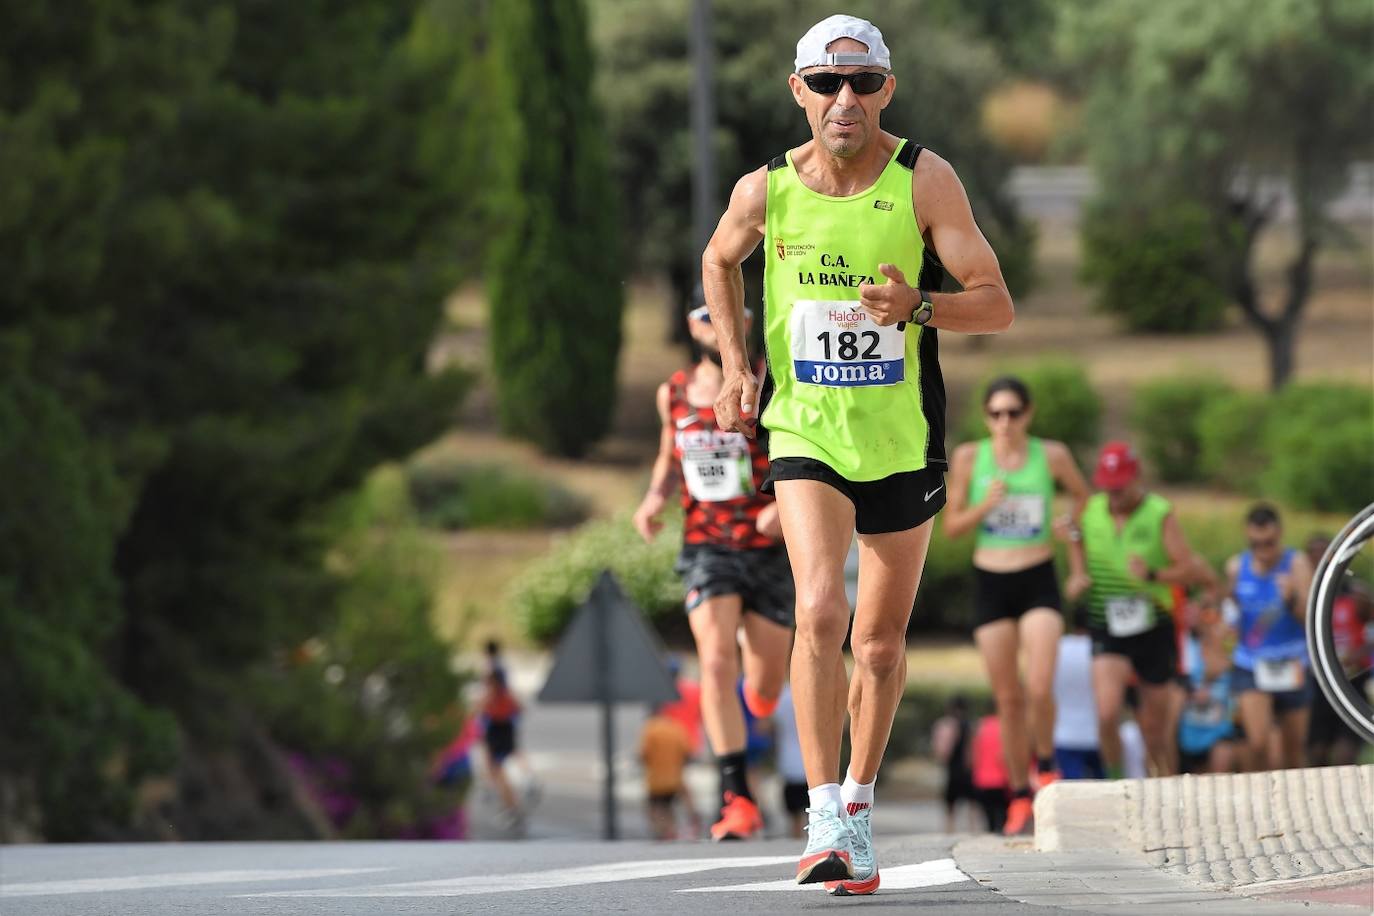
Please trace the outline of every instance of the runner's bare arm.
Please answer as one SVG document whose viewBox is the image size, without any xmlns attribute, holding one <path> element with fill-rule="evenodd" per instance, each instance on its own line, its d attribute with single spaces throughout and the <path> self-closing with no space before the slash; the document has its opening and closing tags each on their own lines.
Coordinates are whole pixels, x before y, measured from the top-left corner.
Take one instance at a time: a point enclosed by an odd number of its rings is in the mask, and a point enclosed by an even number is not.
<svg viewBox="0 0 1374 916">
<path fill-rule="evenodd" d="M 703 289 L 720 350 L 725 376 L 721 393 L 713 406 L 718 427 L 754 436 L 757 404 L 757 385 L 748 357 L 744 313 L 744 288 L 741 265 L 764 237 L 767 190 L 767 167 L 762 167 L 740 179 L 734 187 L 728 206 L 702 256 L 702 277 Z"/>
<path fill-rule="evenodd" d="M 946 270 L 965 288 L 959 293 L 931 292 L 933 314 L 930 327 L 962 333 L 994 333 L 1006 330 L 1014 319 L 1014 307 L 995 254 L 975 222 L 966 193 L 956 173 L 947 161 L 927 150 L 918 159 L 913 178 L 913 200 L 922 236 L 938 255 Z"/>
<path fill-rule="evenodd" d="M 1169 560 L 1169 565 L 1154 572 L 1156 580 L 1164 584 L 1186 586 L 1197 581 L 1197 570 L 1195 562 L 1195 555 L 1188 543 L 1175 513 L 1171 512 L 1165 517 L 1162 527 L 1163 544 Z"/>
<path fill-rule="evenodd" d="M 1308 558 L 1304 553 L 1300 552 L 1295 556 L 1289 575 L 1289 593 L 1285 596 L 1288 600 L 1290 613 L 1301 620 L 1305 618 L 1307 606 L 1307 597 L 1311 587 L 1314 571 Z"/>
<path fill-rule="evenodd" d="M 1044 444 L 1051 471 L 1054 478 L 1072 498 L 1073 502 L 1071 517 L 1075 521 L 1079 518 L 1091 494 L 1091 489 L 1080 471 L 1070 450 L 1064 443 L 1053 440 L 1046 440 Z"/>
<path fill-rule="evenodd" d="M 951 457 L 946 506 L 942 514 L 942 529 L 945 537 L 958 538 L 974 530 L 996 503 L 987 499 L 977 505 L 969 506 L 967 502 L 968 487 L 978 447 L 976 443 L 964 443 L 957 447 Z"/>
<path fill-rule="evenodd" d="M 661 423 L 660 446 L 652 471 L 650 483 L 645 495 L 632 520 L 635 528 L 646 542 L 651 542 L 662 527 L 659 517 L 668 499 L 675 492 L 678 482 L 678 470 L 674 456 L 674 432 L 669 413 L 670 387 L 666 383 L 659 386 L 656 397 L 657 408 Z"/>
</svg>

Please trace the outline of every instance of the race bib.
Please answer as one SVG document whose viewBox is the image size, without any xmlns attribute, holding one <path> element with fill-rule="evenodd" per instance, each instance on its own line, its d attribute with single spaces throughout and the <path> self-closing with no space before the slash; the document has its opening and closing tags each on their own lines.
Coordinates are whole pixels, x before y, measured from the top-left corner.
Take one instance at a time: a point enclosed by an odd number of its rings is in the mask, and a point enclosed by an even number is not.
<svg viewBox="0 0 1374 916">
<path fill-rule="evenodd" d="M 997 537 L 1011 539 L 1028 539 L 1037 537 L 1043 532 L 1045 516 L 1045 500 L 1041 494 L 1020 494 L 1007 496 L 984 517 L 983 527 L 987 533 Z"/>
<path fill-rule="evenodd" d="M 692 498 L 700 502 L 720 502 L 753 495 L 752 468 L 748 452 L 737 449 L 725 448 L 712 450 L 693 450 L 683 452 L 682 465 L 685 484 Z"/>
<path fill-rule="evenodd" d="M 833 387 L 885 386 L 899 383 L 905 378 L 905 333 L 892 326 L 882 327 L 874 323 L 863 309 L 853 301 L 798 300 L 793 303 L 789 319 L 790 344 L 794 375 L 800 383 Z"/>
<path fill-rule="evenodd" d="M 1106 609 L 1108 632 L 1115 637 L 1130 637 L 1146 632 L 1153 628 L 1155 621 L 1155 612 L 1153 604 L 1149 599 L 1142 596 L 1113 597 L 1107 600 Z"/>
<path fill-rule="evenodd" d="M 1190 703 L 1185 710 L 1184 717 L 1190 725 L 1200 728 L 1210 728 L 1220 725 L 1224 720 L 1226 713 L 1226 705 L 1217 700 L 1211 700 L 1204 703 Z"/>
<path fill-rule="evenodd" d="M 1255 682 L 1258 689 L 1270 693 L 1289 692 L 1302 688 L 1304 677 L 1304 669 L 1299 659 L 1271 659 L 1269 660 L 1257 660 L 1254 672 Z"/>
</svg>

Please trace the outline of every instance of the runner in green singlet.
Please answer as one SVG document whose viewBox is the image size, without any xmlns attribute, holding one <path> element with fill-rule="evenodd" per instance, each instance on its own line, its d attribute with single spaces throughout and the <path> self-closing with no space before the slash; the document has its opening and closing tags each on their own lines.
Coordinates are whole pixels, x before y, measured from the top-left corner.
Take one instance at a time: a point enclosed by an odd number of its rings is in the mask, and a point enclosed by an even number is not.
<svg viewBox="0 0 1374 916">
<path fill-rule="evenodd" d="M 935 515 L 944 503 L 944 392 L 938 362 L 936 330 L 987 334 L 1008 328 L 1014 310 L 995 255 L 974 222 L 965 192 L 948 162 L 880 128 L 880 117 L 896 90 L 888 49 L 874 24 L 848 16 L 831 16 L 800 39 L 789 86 L 811 129 L 812 139 L 740 179 L 703 257 L 703 283 L 724 363 L 725 381 L 715 408 L 718 424 L 752 434 L 760 403 L 745 349 L 742 261 L 765 242 L 765 338 L 774 392 L 761 419 L 770 436 L 771 476 L 796 585 L 796 631 L 791 672 L 796 716 L 809 790 L 808 844 L 797 870 L 798 883 L 825 882 L 833 894 L 868 894 L 880 884 L 869 819 L 876 776 L 905 682 L 905 635 Z M 853 681 L 846 674 L 842 648 L 851 620 L 844 585 L 844 560 L 857 530 L 860 560 L 858 596 L 852 627 Z M 839 757 L 847 702 L 852 752 L 843 787 L 839 783 Z M 961 283 L 964 292 L 940 293 L 939 261 Z"/>
<path fill-rule="evenodd" d="M 953 454 L 943 532 L 951 538 L 978 531 L 973 559 L 975 579 L 975 640 L 988 672 L 997 709 L 1012 794 L 1003 833 L 1013 836 L 1030 829 L 1032 814 L 1032 795 L 1028 770 L 1034 752 L 1038 789 L 1058 778 L 1054 765 L 1055 704 L 1053 688 L 1059 641 L 1064 629 L 1052 538 L 1052 503 L 1057 483 L 1073 497 L 1069 519 L 1076 520 L 1091 492 L 1065 444 L 1028 435 L 1034 412 L 1030 391 L 1021 380 L 1007 375 L 989 383 L 982 402 L 990 438 L 960 445 Z M 1025 654 L 1025 682 L 1020 675 L 1022 648 Z"/>
</svg>

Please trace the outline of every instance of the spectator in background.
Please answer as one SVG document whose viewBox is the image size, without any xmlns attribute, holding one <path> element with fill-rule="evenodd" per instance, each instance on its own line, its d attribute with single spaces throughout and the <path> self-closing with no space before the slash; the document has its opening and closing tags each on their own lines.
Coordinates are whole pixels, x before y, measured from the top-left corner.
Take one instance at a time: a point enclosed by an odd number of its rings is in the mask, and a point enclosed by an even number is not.
<svg viewBox="0 0 1374 916">
<path fill-rule="evenodd" d="M 662 708 L 663 713 L 678 722 L 689 736 L 690 751 L 689 758 L 694 760 L 702 757 L 703 745 L 703 735 L 701 711 L 701 687 L 698 681 L 682 673 L 680 660 L 675 656 L 669 656 L 666 663 L 670 673 L 674 678 L 679 699 L 664 704 Z M 682 803 L 688 818 L 690 834 L 693 838 L 701 836 L 703 827 L 700 815 L 688 783 L 684 780 L 680 794 Z"/>
<path fill-rule="evenodd" d="M 1340 592 L 1334 599 L 1332 609 L 1332 627 L 1337 653 L 1356 690 L 1365 694 L 1374 666 L 1374 644 L 1366 637 L 1374 606 L 1368 584 L 1348 576 L 1340 585 Z M 1357 762 L 1362 744 L 1358 736 L 1341 720 L 1321 690 L 1312 690 L 1307 750 L 1310 764 L 1316 766 L 1353 764 Z M 1330 536 L 1317 533 L 1307 541 L 1306 553 L 1310 564 L 1315 571 L 1330 544 Z"/>
<path fill-rule="evenodd" d="M 515 822 L 523 815 L 514 790 L 505 768 L 505 763 L 517 750 L 517 721 L 522 708 L 508 687 L 504 669 L 497 666 L 486 675 L 485 689 L 480 708 L 484 728 L 483 739 L 487 755 L 488 777 L 496 789 L 506 813 Z"/>
<path fill-rule="evenodd" d="M 809 803 L 808 788 L 801 752 L 790 685 L 784 685 L 774 716 L 777 769 L 782 782 L 783 805 L 788 817 L 789 836 L 794 839 L 803 838 L 803 828 L 806 822 L 806 809 Z"/>
<path fill-rule="evenodd" d="M 952 835 L 956 830 L 958 804 L 962 799 L 978 805 L 979 799 L 973 784 L 970 763 L 971 725 L 968 719 L 967 700 L 957 693 L 948 702 L 945 713 L 933 724 L 931 742 L 934 756 L 945 768 L 944 800 L 945 804 L 945 832 Z"/>
<path fill-rule="evenodd" d="M 486 664 L 486 673 L 502 672 L 503 677 L 505 674 L 505 666 L 501 654 L 502 650 L 499 642 L 493 639 L 486 642 L 484 649 Z"/>
<path fill-rule="evenodd" d="M 999 718 L 995 715 L 987 715 L 981 719 L 974 734 L 971 755 L 972 780 L 990 832 L 999 833 L 1004 829 L 1010 798 L 1010 780 L 1004 753 Z"/>
<path fill-rule="evenodd" d="M 664 704 L 658 704 L 645 724 L 641 734 L 639 757 L 644 767 L 650 826 L 655 840 L 672 840 L 677 838 L 677 823 L 675 802 L 685 787 L 684 773 L 685 765 L 691 753 L 690 738 L 680 723 L 666 712 Z"/>
<path fill-rule="evenodd" d="M 1247 513 L 1244 528 L 1248 549 L 1228 559 L 1226 570 L 1231 594 L 1239 609 L 1238 641 L 1234 652 L 1231 690 L 1236 696 L 1246 737 L 1246 768 L 1251 771 L 1304 765 L 1312 687 L 1308 666 L 1304 619 L 1312 572 L 1306 553 L 1284 546 L 1281 520 L 1275 507 L 1261 502 Z M 1269 748 L 1270 732 L 1277 721 L 1282 737 L 1282 760 L 1273 760 Z"/>
<path fill-rule="evenodd" d="M 1189 691 L 1179 724 L 1180 771 L 1184 773 L 1226 773 L 1235 769 L 1236 749 L 1234 721 L 1235 703 L 1230 691 L 1231 661 L 1227 643 L 1228 629 L 1214 603 L 1204 603 L 1198 610 L 1197 625 L 1186 641 L 1183 656 Z"/>
<path fill-rule="evenodd" d="M 1054 736 L 1056 765 L 1064 779 L 1102 779 L 1105 775 L 1099 748 L 1098 721 L 1092 682 L 1092 641 L 1086 630 L 1086 615 L 1080 611 L 1074 614 L 1074 629 L 1060 638 L 1054 684 L 1057 715 Z"/>
</svg>

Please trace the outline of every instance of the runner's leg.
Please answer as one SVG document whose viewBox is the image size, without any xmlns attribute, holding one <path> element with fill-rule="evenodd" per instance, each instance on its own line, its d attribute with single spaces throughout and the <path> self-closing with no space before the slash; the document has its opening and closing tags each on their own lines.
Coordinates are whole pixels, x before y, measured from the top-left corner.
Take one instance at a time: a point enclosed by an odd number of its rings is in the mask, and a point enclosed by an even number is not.
<svg viewBox="0 0 1374 916">
<path fill-rule="evenodd" d="M 1268 694 L 1258 690 L 1248 690 L 1241 693 L 1238 699 L 1238 706 L 1241 722 L 1245 732 L 1245 752 L 1241 763 L 1245 771 L 1256 772 L 1271 768 L 1270 753 L 1270 738 L 1273 725 L 1273 700 Z"/>
<path fill-rule="evenodd" d="M 1309 724 L 1309 707 L 1303 707 L 1286 711 L 1279 717 L 1279 725 L 1282 733 L 1283 749 L 1283 767 L 1288 768 L 1301 768 L 1306 766 L 1306 741 Z"/>
<path fill-rule="evenodd" d="M 933 530 L 933 519 L 917 527 L 899 532 L 859 536 L 859 576 L 858 599 L 851 644 L 855 665 L 854 680 L 859 686 L 857 691 L 851 691 L 850 728 L 852 751 L 848 773 L 859 784 L 873 783 L 887 744 L 895 712 L 905 687 L 906 661 L 906 631 Z"/>
<path fill-rule="evenodd" d="M 975 629 L 974 638 L 988 673 L 1001 730 L 1004 756 L 1007 762 L 1011 787 L 1014 792 L 1028 788 L 1028 767 L 1030 760 L 1030 750 L 1026 724 L 1025 701 L 1019 674 L 1019 643 L 1017 621 L 1007 618 L 985 624 Z"/>
<path fill-rule="evenodd" d="M 746 742 L 745 722 L 736 691 L 739 669 L 737 657 L 737 632 L 741 622 L 741 603 L 739 595 L 724 595 L 705 599 L 701 604 L 689 612 L 688 619 L 696 644 L 701 672 L 701 710 L 703 724 L 713 753 L 718 757 L 744 751 Z"/>
<path fill-rule="evenodd" d="M 742 649 L 745 689 L 769 701 L 775 706 L 786 679 L 793 635 L 792 629 L 756 613 L 744 613 L 742 623 L 744 636 Z"/>
<path fill-rule="evenodd" d="M 1054 760 L 1054 731 L 1056 712 L 1053 684 L 1059 644 L 1064 628 L 1062 614 L 1050 608 L 1035 608 L 1023 615 L 1019 622 L 1019 636 L 1026 658 L 1025 694 L 1028 711 L 1030 750 L 1039 761 Z"/>
<path fill-rule="evenodd" d="M 791 662 L 792 689 L 799 738 L 809 787 L 836 783 L 847 690 L 842 647 L 849 623 L 849 604 L 844 588 L 844 563 L 854 530 L 854 508 L 850 500 L 833 487 L 815 480 L 779 480 L 775 486 L 781 520 L 791 562 L 796 589 L 796 633 Z"/>
<path fill-rule="evenodd" d="M 1123 771 L 1124 761 L 1119 729 L 1121 712 L 1126 688 L 1132 669 L 1129 660 L 1124 656 L 1113 654 L 1101 654 L 1092 659 L 1092 679 L 1099 724 L 1099 742 L 1103 764 L 1109 778 L 1119 778 Z"/>
<path fill-rule="evenodd" d="M 1177 767 L 1171 759 L 1168 732 L 1170 725 L 1174 685 L 1169 682 L 1161 684 L 1151 684 L 1142 682 L 1138 688 L 1140 700 L 1138 722 L 1145 745 L 1147 759 L 1155 776 L 1173 776 Z"/>
</svg>

